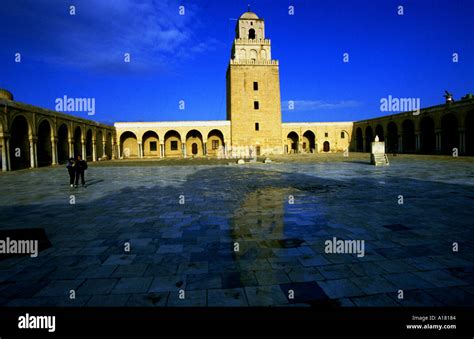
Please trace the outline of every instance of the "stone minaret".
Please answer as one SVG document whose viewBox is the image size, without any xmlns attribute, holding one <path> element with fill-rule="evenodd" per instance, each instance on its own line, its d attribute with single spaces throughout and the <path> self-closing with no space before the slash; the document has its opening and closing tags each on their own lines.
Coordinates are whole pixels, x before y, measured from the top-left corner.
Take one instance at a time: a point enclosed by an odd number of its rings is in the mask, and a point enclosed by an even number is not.
<svg viewBox="0 0 474 339">
<path fill-rule="evenodd" d="M 265 39 L 265 27 L 264 20 L 259 18 L 255 13 L 249 11 L 244 13 L 238 20 L 236 26 L 236 36 L 232 48 L 230 63 L 226 74 L 227 92 L 227 120 L 231 120 L 231 130 L 232 148 L 235 152 L 236 148 L 252 150 L 252 155 L 262 154 L 283 154 L 283 147 L 281 123 L 281 113 L 280 92 L 279 71 L 278 60 L 271 60 L 271 44 L 269 39 Z"/>
</svg>

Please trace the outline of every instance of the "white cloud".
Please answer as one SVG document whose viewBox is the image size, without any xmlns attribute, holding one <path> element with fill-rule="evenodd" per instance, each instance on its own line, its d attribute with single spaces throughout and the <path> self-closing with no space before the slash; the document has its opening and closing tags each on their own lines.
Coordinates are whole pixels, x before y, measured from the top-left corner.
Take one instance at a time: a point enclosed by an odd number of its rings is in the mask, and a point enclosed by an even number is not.
<svg viewBox="0 0 474 339">
<path fill-rule="evenodd" d="M 9 3 L 13 10 L 5 11 L 6 15 L 16 16 L 21 13 L 21 20 L 18 21 L 19 28 L 9 27 L 16 32 L 25 32 L 25 36 L 18 36 L 19 40 L 27 43 L 24 48 L 34 48 L 33 52 L 41 61 L 69 66 L 109 71 L 132 70 L 144 70 L 166 68 L 174 63 L 178 63 L 181 56 L 190 57 L 211 50 L 216 44 L 201 41 L 193 32 L 199 24 L 198 7 L 191 3 L 186 5 L 185 15 L 179 15 L 179 6 L 183 4 L 177 0 L 125 0 L 115 1 L 93 0 L 79 0 L 72 2 L 65 0 L 54 1 L 46 0 L 18 0 L 18 3 Z M 37 44 L 31 44 L 31 31 L 21 30 L 21 25 L 32 28 L 37 39 Z M 124 66 L 123 57 L 124 53 L 131 53 L 131 63 Z M 73 3 L 76 7 L 76 16 L 69 16 L 69 7 Z"/>
<path fill-rule="evenodd" d="M 347 100 L 335 101 L 331 102 L 322 100 L 288 100 L 286 101 L 282 101 L 281 106 L 283 111 L 307 111 L 326 110 L 330 110 L 344 108 L 350 108 L 360 106 L 361 104 L 360 102 L 352 100 Z M 290 103 L 293 103 L 293 109 L 290 109 Z"/>
</svg>

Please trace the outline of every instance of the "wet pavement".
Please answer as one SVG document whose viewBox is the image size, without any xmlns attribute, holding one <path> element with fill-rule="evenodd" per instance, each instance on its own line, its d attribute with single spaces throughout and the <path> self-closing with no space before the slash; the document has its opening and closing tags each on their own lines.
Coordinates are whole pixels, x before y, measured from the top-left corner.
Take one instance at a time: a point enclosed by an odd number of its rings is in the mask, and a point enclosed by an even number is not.
<svg viewBox="0 0 474 339">
<path fill-rule="evenodd" d="M 319 306 L 473 306 L 474 297 L 474 164 L 471 160 L 408 156 L 391 158 L 391 167 L 372 167 L 363 161 L 290 162 L 265 164 L 193 166 L 90 165 L 86 175 L 89 187 L 75 189 L 68 187 L 66 169 L 57 167 L 13 172 L 0 175 L 0 230 L 36 228 L 44 229 L 52 246 L 39 252 L 38 257 L 16 256 L 0 260 L 0 305 L 11 306 Z M 327 241 L 362 241 L 365 253 L 327 253 Z"/>
</svg>

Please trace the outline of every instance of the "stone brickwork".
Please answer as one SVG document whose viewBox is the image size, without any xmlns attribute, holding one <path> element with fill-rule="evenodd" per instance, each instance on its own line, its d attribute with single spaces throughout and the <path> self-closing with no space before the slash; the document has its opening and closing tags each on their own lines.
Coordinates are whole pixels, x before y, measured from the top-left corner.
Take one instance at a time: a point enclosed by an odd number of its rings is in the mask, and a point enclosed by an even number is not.
<svg viewBox="0 0 474 339">
<path fill-rule="evenodd" d="M 239 147 L 260 147 L 262 154 L 282 154 L 280 92 L 278 65 L 248 65 L 230 64 L 227 75 L 228 89 L 228 118 L 231 122 L 231 134 L 232 148 Z M 258 89 L 254 91 L 254 83 L 256 85 Z"/>
</svg>

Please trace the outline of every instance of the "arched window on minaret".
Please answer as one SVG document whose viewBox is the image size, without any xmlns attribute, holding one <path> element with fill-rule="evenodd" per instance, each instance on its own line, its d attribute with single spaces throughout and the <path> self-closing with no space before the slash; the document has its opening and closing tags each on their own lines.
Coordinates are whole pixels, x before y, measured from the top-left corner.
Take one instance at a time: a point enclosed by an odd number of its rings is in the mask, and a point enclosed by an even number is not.
<svg viewBox="0 0 474 339">
<path fill-rule="evenodd" d="M 257 59 L 257 51 L 255 49 L 251 49 L 253 50 L 250 50 L 250 59 L 254 61 L 258 60 Z"/>
<path fill-rule="evenodd" d="M 249 30 L 249 33 L 248 38 L 251 39 L 255 39 L 255 31 L 253 28 Z"/>
</svg>

